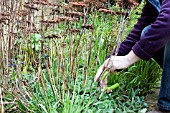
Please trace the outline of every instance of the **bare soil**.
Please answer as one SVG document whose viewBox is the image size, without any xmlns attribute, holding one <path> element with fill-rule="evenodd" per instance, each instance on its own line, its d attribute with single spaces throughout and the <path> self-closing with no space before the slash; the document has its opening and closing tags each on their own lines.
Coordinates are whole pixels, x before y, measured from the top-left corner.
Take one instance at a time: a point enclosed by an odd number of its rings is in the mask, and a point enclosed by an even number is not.
<svg viewBox="0 0 170 113">
<path fill-rule="evenodd" d="M 148 107 L 149 110 L 154 110 L 157 106 L 157 101 L 160 89 L 158 88 L 155 89 L 145 97 L 145 100 L 148 105 L 149 109 Z"/>
</svg>

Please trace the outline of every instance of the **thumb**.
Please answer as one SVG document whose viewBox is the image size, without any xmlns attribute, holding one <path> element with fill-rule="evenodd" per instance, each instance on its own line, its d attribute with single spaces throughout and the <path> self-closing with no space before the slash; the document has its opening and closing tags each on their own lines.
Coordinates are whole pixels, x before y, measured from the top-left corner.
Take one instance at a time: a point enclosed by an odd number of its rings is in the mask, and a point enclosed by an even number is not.
<svg viewBox="0 0 170 113">
<path fill-rule="evenodd" d="M 102 67 L 102 70 L 105 70 L 106 67 L 105 62 Z"/>
<path fill-rule="evenodd" d="M 103 69 L 105 69 L 104 65 L 105 64 L 101 65 L 98 69 L 96 74 L 94 78 L 94 81 L 97 82 L 99 78 L 103 71 Z"/>
<path fill-rule="evenodd" d="M 110 60 L 110 63 L 108 58 L 104 63 L 103 70 L 106 68 L 108 68 L 111 73 L 115 73 L 113 72 L 117 69 L 116 68 Z"/>
</svg>

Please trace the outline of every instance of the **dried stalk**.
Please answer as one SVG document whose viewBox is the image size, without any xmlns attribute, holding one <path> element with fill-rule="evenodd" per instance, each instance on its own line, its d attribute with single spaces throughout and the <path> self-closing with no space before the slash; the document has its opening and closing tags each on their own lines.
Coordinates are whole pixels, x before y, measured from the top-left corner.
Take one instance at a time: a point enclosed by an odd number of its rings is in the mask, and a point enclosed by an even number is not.
<svg viewBox="0 0 170 113">
<path fill-rule="evenodd" d="M 4 113 L 4 105 L 3 98 L 2 93 L 3 95 L 2 88 L 1 86 L 0 89 L 0 95 L 1 105 L 0 103 L 1 107 L 1 113 Z"/>
</svg>

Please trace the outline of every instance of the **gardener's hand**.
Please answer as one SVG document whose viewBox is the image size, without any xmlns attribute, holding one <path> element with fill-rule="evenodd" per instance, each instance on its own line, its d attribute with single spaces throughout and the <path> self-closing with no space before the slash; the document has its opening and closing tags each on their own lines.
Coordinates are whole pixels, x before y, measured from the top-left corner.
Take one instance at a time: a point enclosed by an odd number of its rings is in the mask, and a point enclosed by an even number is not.
<svg viewBox="0 0 170 113">
<path fill-rule="evenodd" d="M 101 74 L 104 70 L 106 68 L 113 73 L 114 73 L 114 70 L 119 69 L 124 69 L 128 67 L 133 64 L 139 60 L 141 59 L 136 55 L 135 54 L 133 51 L 130 51 L 128 55 L 124 56 L 112 56 L 106 60 L 105 60 L 104 64 L 103 64 L 99 67 L 94 79 L 94 81 L 97 81 Z"/>
<path fill-rule="evenodd" d="M 130 51 L 128 55 L 124 56 L 112 56 L 105 61 L 102 68 L 103 69 L 107 68 L 108 69 L 113 73 L 114 73 L 114 70 L 119 69 L 123 69 L 127 68 L 131 65 L 138 61 L 139 60 L 141 59 L 136 55 L 135 54 L 133 51 Z"/>
<path fill-rule="evenodd" d="M 98 70 L 94 79 L 94 81 L 97 81 L 101 74 L 105 68 L 109 69 L 110 72 L 114 73 L 114 70 L 119 69 L 124 69 L 128 67 L 133 64 L 139 60 L 141 59 L 136 55 L 135 55 L 133 51 L 130 51 L 128 55 L 124 56 L 111 56 L 111 58 L 109 58 L 106 60 L 105 60 L 104 64 L 101 65 Z M 107 86 L 107 77 L 104 81 L 100 81 L 100 85 L 102 88 Z"/>
</svg>

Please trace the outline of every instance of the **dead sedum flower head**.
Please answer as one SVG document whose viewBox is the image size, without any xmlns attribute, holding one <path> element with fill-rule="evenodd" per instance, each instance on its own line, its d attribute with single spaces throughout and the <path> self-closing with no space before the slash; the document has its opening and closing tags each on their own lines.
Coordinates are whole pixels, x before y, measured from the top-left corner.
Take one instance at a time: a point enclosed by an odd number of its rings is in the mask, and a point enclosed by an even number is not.
<svg viewBox="0 0 170 113">
<path fill-rule="evenodd" d="M 71 22 L 72 21 L 76 22 L 80 19 L 76 18 L 73 18 L 65 16 L 60 16 L 62 17 L 58 17 L 57 20 L 58 21 L 70 21 Z"/>
<path fill-rule="evenodd" d="M 112 10 L 100 8 L 98 11 L 100 12 L 112 14 L 114 14 L 116 13 L 112 11 Z"/>
<path fill-rule="evenodd" d="M 131 8 L 133 6 L 137 7 L 138 5 L 139 7 L 139 3 L 140 4 L 142 0 L 121 0 L 122 4 L 124 8 Z"/>
<path fill-rule="evenodd" d="M 66 16 L 84 16 L 84 13 L 80 12 L 76 12 L 72 11 L 73 12 L 66 12 Z"/>
<path fill-rule="evenodd" d="M 87 5 L 83 2 L 70 2 L 68 3 L 74 7 L 86 7 Z"/>
<path fill-rule="evenodd" d="M 78 33 L 82 30 L 74 28 L 68 28 L 70 29 L 66 29 L 73 33 Z"/>
<path fill-rule="evenodd" d="M 82 28 L 87 29 L 88 29 L 94 30 L 94 25 L 93 24 L 90 24 L 86 25 L 82 25 Z"/>
</svg>

